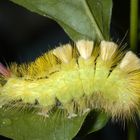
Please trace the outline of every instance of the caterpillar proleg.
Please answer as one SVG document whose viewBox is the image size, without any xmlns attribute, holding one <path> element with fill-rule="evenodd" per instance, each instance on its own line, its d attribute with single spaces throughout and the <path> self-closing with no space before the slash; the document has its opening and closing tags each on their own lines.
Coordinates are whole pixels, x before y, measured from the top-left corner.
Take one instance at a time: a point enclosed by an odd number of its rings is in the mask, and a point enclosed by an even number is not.
<svg viewBox="0 0 140 140">
<path fill-rule="evenodd" d="M 15 63 L 11 64 L 7 69 L 0 63 L 0 106 L 12 106 L 22 103 L 21 105 L 31 104 L 43 108 L 48 112 L 52 110 L 55 107 L 61 108 L 65 110 L 70 114 L 84 114 L 87 110 L 98 109 L 105 112 L 113 118 L 123 118 L 132 117 L 138 110 L 140 103 L 140 60 L 132 51 L 123 52 L 116 43 L 112 42 L 105 41 L 101 41 L 99 45 L 94 43 L 93 41 L 81 40 L 76 42 L 74 46 L 70 44 L 62 45 L 46 53 L 38 58 L 33 62 L 28 64 L 24 64 L 18 65 Z M 35 104 L 37 101 L 37 105 Z"/>
</svg>

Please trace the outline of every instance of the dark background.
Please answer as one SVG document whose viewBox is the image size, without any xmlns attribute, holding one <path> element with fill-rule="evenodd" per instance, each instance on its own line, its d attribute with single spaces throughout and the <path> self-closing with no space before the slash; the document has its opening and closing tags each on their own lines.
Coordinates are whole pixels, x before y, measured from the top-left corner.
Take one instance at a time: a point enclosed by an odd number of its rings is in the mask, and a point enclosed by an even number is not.
<svg viewBox="0 0 140 140">
<path fill-rule="evenodd" d="M 0 62 L 4 63 L 9 63 L 15 61 L 19 63 L 32 61 L 38 56 L 50 49 L 62 43 L 62 44 L 71 41 L 70 39 L 59 25 L 55 22 L 47 18 L 41 16 L 37 14 L 29 12 L 29 11 L 23 8 L 18 6 L 7 0 L 0 0 Z M 114 4 L 111 25 L 111 36 L 115 42 L 116 41 L 119 40 L 120 42 L 128 31 L 128 33 L 123 42 L 124 45 L 127 41 L 129 47 L 129 16 L 130 0 L 114 0 Z M 103 129 L 99 131 L 89 135 L 85 139 L 80 138 L 80 140 L 90 140 L 94 139 L 103 140 L 127 140 L 127 127 L 126 129 L 119 123 L 115 123 L 109 122 Z M 9 139 L 0 136 L 0 140 L 7 140 Z M 137 131 L 140 135 L 139 126 L 139 122 Z M 140 139 L 139 135 L 136 139 Z"/>
</svg>

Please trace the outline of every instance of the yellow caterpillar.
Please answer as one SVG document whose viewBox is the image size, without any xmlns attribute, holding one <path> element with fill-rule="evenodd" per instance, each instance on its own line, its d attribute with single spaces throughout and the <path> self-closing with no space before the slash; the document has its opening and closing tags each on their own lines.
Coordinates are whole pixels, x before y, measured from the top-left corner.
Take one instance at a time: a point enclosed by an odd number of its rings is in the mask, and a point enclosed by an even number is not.
<svg viewBox="0 0 140 140">
<path fill-rule="evenodd" d="M 122 52 L 118 45 L 112 42 L 103 41 L 98 45 L 92 41 L 84 40 L 80 40 L 73 46 L 69 44 L 63 45 L 52 50 L 46 53 L 42 56 L 38 58 L 33 62 L 29 64 L 23 64 L 18 66 L 16 63 L 11 64 L 7 69 L 0 63 L 0 106 L 11 106 L 20 105 L 24 107 L 27 104 L 38 106 L 43 109 L 47 112 L 51 111 L 55 107 L 65 109 L 71 117 L 72 116 L 78 114 L 82 114 L 89 110 L 94 109 L 98 109 L 105 112 L 113 117 L 122 118 L 133 117 L 138 110 L 140 103 L 140 60 L 134 53 L 130 51 L 126 52 Z"/>
</svg>

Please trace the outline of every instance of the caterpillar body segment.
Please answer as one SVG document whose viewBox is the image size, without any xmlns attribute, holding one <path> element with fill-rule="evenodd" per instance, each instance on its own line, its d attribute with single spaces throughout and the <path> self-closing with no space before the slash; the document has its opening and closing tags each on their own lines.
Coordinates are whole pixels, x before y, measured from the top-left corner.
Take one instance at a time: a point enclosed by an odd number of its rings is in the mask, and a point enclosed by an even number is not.
<svg viewBox="0 0 140 140">
<path fill-rule="evenodd" d="M 12 64 L 7 69 L 0 63 L 0 84 L 0 105 L 2 106 L 7 105 L 12 102 L 17 104 L 19 100 L 24 104 L 31 104 L 35 106 L 36 100 L 41 108 L 45 108 L 49 112 L 55 107 L 59 107 L 66 110 L 72 116 L 85 113 L 87 110 L 94 109 L 98 109 L 105 112 L 113 117 L 122 118 L 133 117 L 135 112 L 139 109 L 140 91 L 140 60 L 135 54 L 130 51 L 125 53 L 120 51 L 118 45 L 112 42 L 102 41 L 99 46 L 92 41 L 85 40 L 81 40 L 76 43 L 76 48 L 69 44 L 63 45 L 52 50 L 42 56 L 38 58 L 33 62 L 29 64 L 23 64 L 18 66 L 16 63 Z"/>
</svg>

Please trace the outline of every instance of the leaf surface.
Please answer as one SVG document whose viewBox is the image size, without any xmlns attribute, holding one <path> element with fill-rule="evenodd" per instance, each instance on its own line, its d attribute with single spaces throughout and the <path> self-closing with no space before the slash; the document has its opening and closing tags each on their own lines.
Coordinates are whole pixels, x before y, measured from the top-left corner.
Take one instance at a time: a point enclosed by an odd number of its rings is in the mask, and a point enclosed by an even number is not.
<svg viewBox="0 0 140 140">
<path fill-rule="evenodd" d="M 112 10 L 112 0 L 10 0 L 15 3 L 20 5 L 32 11 L 47 17 L 51 18 L 60 24 L 70 37 L 74 40 L 84 39 L 101 40 L 105 39 L 108 40 L 109 38 L 110 23 Z"/>
<path fill-rule="evenodd" d="M 64 112 L 62 111 L 57 111 L 51 114 L 51 116 L 49 117 L 44 118 L 43 116 L 38 115 L 34 113 L 29 112 L 13 111 L 4 111 L 2 108 L 0 111 L 0 135 L 7 136 L 5 137 L 11 138 L 15 140 L 70 140 L 77 134 L 83 123 L 87 115 L 88 114 L 86 114 L 82 116 L 76 117 L 69 119 L 66 117 Z"/>
</svg>

